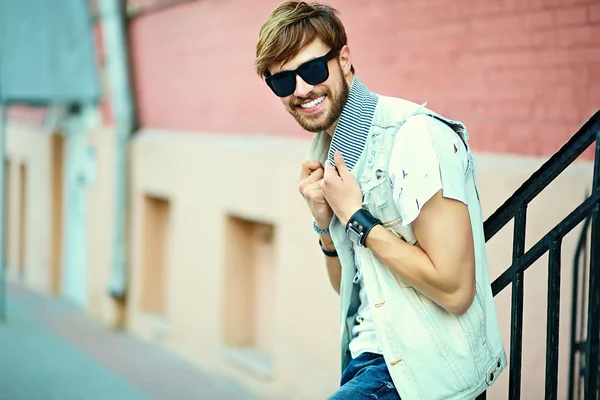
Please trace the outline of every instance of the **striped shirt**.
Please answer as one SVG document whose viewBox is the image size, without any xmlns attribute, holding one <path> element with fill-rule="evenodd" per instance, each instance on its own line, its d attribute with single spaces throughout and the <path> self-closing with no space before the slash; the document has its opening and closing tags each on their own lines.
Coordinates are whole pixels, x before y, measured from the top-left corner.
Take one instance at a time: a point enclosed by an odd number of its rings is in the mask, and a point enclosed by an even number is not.
<svg viewBox="0 0 600 400">
<path fill-rule="evenodd" d="M 348 98 L 338 121 L 329 150 L 328 157 L 329 162 L 334 166 L 333 153 L 337 150 L 341 151 L 348 169 L 352 170 L 363 152 L 371 126 L 378 100 L 378 96 L 372 92 L 355 77 L 349 92 Z M 357 269 L 353 283 L 360 285 L 359 293 L 360 305 L 355 317 L 357 322 L 352 331 L 353 338 L 349 346 L 353 358 L 364 352 L 369 352 L 377 354 L 382 354 L 372 320 L 371 310 L 363 280 L 358 258 L 354 258 Z"/>
<path fill-rule="evenodd" d="M 374 115 L 378 100 L 378 96 L 372 92 L 355 77 L 354 78 L 349 93 L 347 101 L 342 111 L 329 148 L 328 159 L 331 164 L 336 165 L 333 161 L 333 155 L 335 151 L 339 150 L 343 156 L 346 165 L 350 171 L 355 166 L 363 151 Z"/>
</svg>

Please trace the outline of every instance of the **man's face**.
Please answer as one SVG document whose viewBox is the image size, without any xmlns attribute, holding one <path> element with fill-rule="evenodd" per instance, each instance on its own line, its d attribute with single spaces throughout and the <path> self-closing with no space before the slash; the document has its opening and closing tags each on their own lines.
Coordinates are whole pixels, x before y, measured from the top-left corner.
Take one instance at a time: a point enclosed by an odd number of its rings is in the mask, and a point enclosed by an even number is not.
<svg viewBox="0 0 600 400">
<path fill-rule="evenodd" d="M 338 58 L 338 56 L 328 61 L 329 77 L 323 82 L 315 85 L 311 85 L 304 81 L 300 76 L 296 75 L 296 85 L 294 93 L 286 97 L 280 98 L 285 108 L 305 130 L 312 132 L 324 131 L 333 126 L 339 118 L 348 96 L 349 90 L 349 85 L 343 69 Z M 270 68 L 271 75 L 284 71 L 294 70 L 309 61 L 325 55 L 331 50 L 321 40 L 317 39 L 302 49 L 298 55 L 285 64 L 275 66 Z"/>
</svg>

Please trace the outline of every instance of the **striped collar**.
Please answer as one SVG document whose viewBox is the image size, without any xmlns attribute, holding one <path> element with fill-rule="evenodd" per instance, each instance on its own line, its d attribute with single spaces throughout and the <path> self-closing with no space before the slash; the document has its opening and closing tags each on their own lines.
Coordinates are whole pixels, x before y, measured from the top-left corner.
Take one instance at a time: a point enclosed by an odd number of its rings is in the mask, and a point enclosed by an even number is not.
<svg viewBox="0 0 600 400">
<path fill-rule="evenodd" d="M 361 155 L 367 139 L 378 100 L 378 96 L 372 92 L 355 77 L 354 78 L 349 93 L 347 101 L 344 106 L 332 139 L 328 154 L 328 159 L 333 166 L 333 155 L 336 150 L 341 151 L 348 169 L 351 170 L 356 164 Z"/>
</svg>

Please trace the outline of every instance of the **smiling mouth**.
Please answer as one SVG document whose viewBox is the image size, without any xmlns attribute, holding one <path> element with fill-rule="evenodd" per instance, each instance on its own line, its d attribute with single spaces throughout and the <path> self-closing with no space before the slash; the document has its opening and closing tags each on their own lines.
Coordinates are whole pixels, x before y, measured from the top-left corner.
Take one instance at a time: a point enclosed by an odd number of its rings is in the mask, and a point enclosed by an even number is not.
<svg viewBox="0 0 600 400">
<path fill-rule="evenodd" d="M 297 106 L 305 110 L 309 110 L 317 108 L 324 100 L 326 96 L 324 95 L 305 103 L 301 104 Z"/>
</svg>

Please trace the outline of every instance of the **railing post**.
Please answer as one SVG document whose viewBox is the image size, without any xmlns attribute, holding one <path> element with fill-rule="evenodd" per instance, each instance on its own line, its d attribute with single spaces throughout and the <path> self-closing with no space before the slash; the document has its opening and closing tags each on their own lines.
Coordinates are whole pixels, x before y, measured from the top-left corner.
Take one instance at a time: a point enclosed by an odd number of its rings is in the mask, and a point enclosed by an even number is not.
<svg viewBox="0 0 600 400">
<path fill-rule="evenodd" d="M 591 215 L 592 226 L 591 231 L 589 286 L 588 319 L 587 342 L 585 360 L 586 361 L 584 398 L 590 400 L 597 399 L 598 393 L 599 365 L 600 351 L 599 347 L 600 337 L 600 228 L 600 204 L 596 204 Z M 592 193 L 594 193 L 600 189 L 600 129 L 596 133 L 596 143 Z"/>
<path fill-rule="evenodd" d="M 580 342 L 582 334 L 585 330 L 583 314 L 586 296 L 586 283 L 588 260 L 588 233 L 591 215 L 584 220 L 573 260 L 573 278 L 571 306 L 570 352 L 569 361 L 568 396 L 568 400 L 574 400 L 579 398 L 580 383 L 581 373 L 580 374 L 581 356 Z"/>
<path fill-rule="evenodd" d="M 524 253 L 526 225 L 526 205 L 522 205 L 516 213 L 514 226 L 513 247 L 512 272 L 513 272 L 512 281 L 511 330 L 510 363 L 509 388 L 509 400 L 520 400 L 521 378 L 522 350 L 522 336 L 523 322 L 524 272 L 518 272 L 519 262 Z"/>
<path fill-rule="evenodd" d="M 545 400 L 556 400 L 558 388 L 558 362 L 559 330 L 560 304 L 561 259 L 561 251 L 562 237 L 556 240 L 553 240 L 549 247 L 548 295 L 547 312 L 546 365 Z"/>
</svg>

